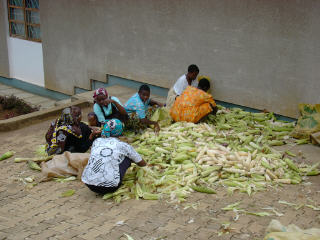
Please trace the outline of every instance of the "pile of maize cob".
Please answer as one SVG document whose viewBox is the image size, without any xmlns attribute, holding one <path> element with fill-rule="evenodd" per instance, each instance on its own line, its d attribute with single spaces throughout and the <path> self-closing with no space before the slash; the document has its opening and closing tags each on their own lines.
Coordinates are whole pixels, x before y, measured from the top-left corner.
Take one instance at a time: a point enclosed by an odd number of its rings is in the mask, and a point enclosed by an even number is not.
<svg viewBox="0 0 320 240">
<path fill-rule="evenodd" d="M 249 195 L 257 191 L 265 190 L 268 185 L 281 184 L 299 184 L 305 175 L 316 175 L 320 173 L 316 165 L 310 166 L 303 164 L 297 165 L 289 157 L 295 155 L 290 152 L 284 154 L 273 149 L 272 146 L 276 146 L 295 142 L 289 135 L 294 127 L 294 123 L 277 121 L 272 113 L 250 113 L 237 108 L 227 109 L 221 107 L 216 116 L 209 116 L 206 122 L 198 124 L 179 122 L 162 129 L 157 136 L 151 129 L 146 130 L 142 135 L 134 136 L 133 146 L 148 163 L 148 167 L 140 168 L 135 165 L 128 170 L 125 176 L 122 187 L 114 193 L 107 194 L 102 198 L 107 199 L 112 198 L 117 202 L 132 198 L 154 199 L 165 198 L 180 202 L 185 201 L 189 193 L 195 191 L 207 193 L 216 193 L 213 189 L 220 185 L 227 187 L 229 193 L 238 190 Z"/>
</svg>

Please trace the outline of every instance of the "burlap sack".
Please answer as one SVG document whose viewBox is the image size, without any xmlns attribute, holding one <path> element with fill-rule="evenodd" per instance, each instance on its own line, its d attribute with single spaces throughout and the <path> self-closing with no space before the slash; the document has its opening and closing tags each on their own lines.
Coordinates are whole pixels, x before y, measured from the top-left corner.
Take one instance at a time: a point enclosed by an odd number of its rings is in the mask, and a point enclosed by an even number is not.
<svg viewBox="0 0 320 240">
<path fill-rule="evenodd" d="M 79 180 L 80 179 L 83 171 L 88 162 L 90 155 L 89 153 L 71 153 L 67 151 L 62 154 L 53 156 L 53 159 L 47 162 L 44 162 L 41 164 L 42 172 L 44 179 L 50 179 L 56 177 L 62 177 L 77 176 Z"/>
<path fill-rule="evenodd" d="M 291 224 L 287 226 L 282 225 L 278 220 L 273 219 L 265 231 L 269 233 L 265 236 L 264 240 L 319 240 L 320 238 L 320 228 L 301 229 L 297 226 L 293 224 Z"/>
<path fill-rule="evenodd" d="M 311 137 L 311 142 L 316 145 L 319 145 L 320 147 L 320 131 L 312 134 L 311 133 L 310 139 Z"/>
<path fill-rule="evenodd" d="M 312 104 L 299 104 L 299 110 L 301 115 L 299 118 L 296 126 L 292 133 L 293 137 L 302 139 L 303 138 L 309 138 L 311 134 L 320 131 L 320 104 L 310 105 Z"/>
</svg>

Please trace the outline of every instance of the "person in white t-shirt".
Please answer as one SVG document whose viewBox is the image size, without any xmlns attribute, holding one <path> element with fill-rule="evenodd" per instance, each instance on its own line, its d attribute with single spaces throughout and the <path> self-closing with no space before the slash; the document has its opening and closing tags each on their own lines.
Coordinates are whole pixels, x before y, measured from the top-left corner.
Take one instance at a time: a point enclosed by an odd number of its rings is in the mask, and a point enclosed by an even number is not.
<svg viewBox="0 0 320 240">
<path fill-rule="evenodd" d="M 181 95 L 187 86 L 192 86 L 197 87 L 198 85 L 198 81 L 197 83 L 196 79 L 199 73 L 199 69 L 197 65 L 196 65 L 193 64 L 188 67 L 188 73 L 181 76 L 169 90 L 166 102 L 166 107 L 170 109 L 172 107 L 177 96 Z"/>
<path fill-rule="evenodd" d="M 86 184 L 88 188 L 92 191 L 100 194 L 104 194 L 114 192 L 120 187 L 125 174 L 128 168 L 134 163 L 141 167 L 148 165 L 130 144 L 121 141 L 118 137 L 122 135 L 123 129 L 123 123 L 118 119 L 115 118 L 110 120 L 105 124 L 101 133 L 102 137 L 95 140 L 92 145 L 90 157 L 81 177 L 82 182 Z"/>
</svg>

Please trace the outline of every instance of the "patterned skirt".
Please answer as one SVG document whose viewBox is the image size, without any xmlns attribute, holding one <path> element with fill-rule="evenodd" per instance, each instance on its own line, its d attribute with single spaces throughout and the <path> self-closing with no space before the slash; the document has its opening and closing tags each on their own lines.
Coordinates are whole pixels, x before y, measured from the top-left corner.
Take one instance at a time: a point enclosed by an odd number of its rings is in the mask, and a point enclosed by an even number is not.
<svg viewBox="0 0 320 240">
<path fill-rule="evenodd" d="M 142 123 L 141 123 L 140 119 L 136 113 L 134 112 L 128 114 L 129 118 L 126 122 L 125 125 L 125 130 L 128 131 L 134 131 L 135 133 L 139 133 L 146 129 L 147 127 L 148 126 Z M 149 107 L 146 113 L 146 118 L 149 119 L 150 119 L 154 112 L 155 112 L 156 108 L 157 107 Z"/>
</svg>

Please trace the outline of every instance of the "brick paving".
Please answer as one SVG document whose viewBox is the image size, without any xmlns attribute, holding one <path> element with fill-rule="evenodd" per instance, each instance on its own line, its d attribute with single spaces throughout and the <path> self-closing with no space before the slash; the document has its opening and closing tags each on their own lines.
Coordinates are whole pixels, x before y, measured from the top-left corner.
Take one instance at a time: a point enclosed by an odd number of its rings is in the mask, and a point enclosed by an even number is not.
<svg viewBox="0 0 320 240">
<path fill-rule="evenodd" d="M 309 203 L 320 206 L 319 176 L 307 179 L 311 184 L 291 185 L 276 189 L 271 188 L 264 192 L 257 193 L 250 197 L 245 194 L 239 193 L 229 196 L 225 188 L 218 188 L 216 195 L 209 195 L 197 193 L 192 194 L 185 203 L 177 204 L 169 203 L 165 200 L 154 201 L 142 200 L 129 200 L 117 204 L 110 200 L 104 200 L 99 196 L 90 191 L 79 180 L 65 183 L 52 182 L 42 182 L 32 188 L 28 187 L 18 179 L 34 175 L 38 182 L 41 178 L 41 173 L 29 169 L 25 163 L 14 163 L 12 158 L 0 162 L 0 239 L 94 239 L 98 240 L 107 239 L 127 239 L 124 234 L 128 234 L 135 239 L 181 239 L 185 240 L 198 239 L 230 239 L 234 240 L 247 239 L 262 239 L 265 234 L 265 230 L 271 219 L 278 219 L 284 224 L 295 224 L 302 228 L 320 227 L 319 211 L 315 211 L 309 208 L 303 208 L 296 210 L 289 206 L 279 204 L 278 199 L 296 203 Z M 10 150 L 16 151 L 16 157 L 31 157 L 37 145 L 44 143 L 44 134 L 51 121 L 46 121 L 13 131 L 0 133 L 1 153 Z M 285 215 L 281 217 L 274 216 L 266 217 L 260 217 L 248 215 L 241 215 L 237 221 L 233 220 L 236 215 L 232 212 L 225 212 L 220 208 L 237 201 L 243 201 L 241 206 L 251 211 L 261 212 L 263 207 L 272 206 Z M 297 151 L 301 149 L 305 154 L 305 161 L 312 162 L 319 162 L 320 148 L 308 145 L 292 148 L 291 151 Z M 230 233 L 218 236 L 224 222 L 230 222 Z M 70 197 L 61 197 L 61 193 L 69 189 L 75 189 L 76 193 Z M 91 109 L 86 109 L 84 115 Z"/>
</svg>

